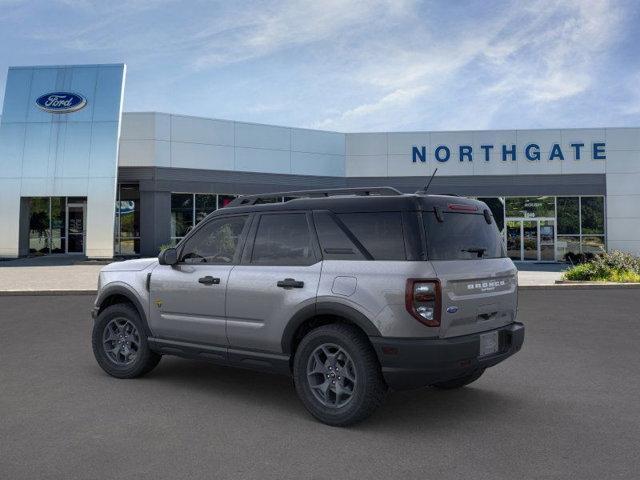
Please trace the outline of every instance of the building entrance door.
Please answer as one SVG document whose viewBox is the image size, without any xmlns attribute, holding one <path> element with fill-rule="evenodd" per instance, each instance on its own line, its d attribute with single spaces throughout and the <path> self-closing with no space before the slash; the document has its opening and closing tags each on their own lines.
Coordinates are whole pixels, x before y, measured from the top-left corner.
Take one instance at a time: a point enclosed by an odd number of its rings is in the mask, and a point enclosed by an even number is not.
<svg viewBox="0 0 640 480">
<path fill-rule="evenodd" d="M 507 219 L 505 232 L 507 249 L 507 254 L 512 260 L 519 261 L 555 261 L 556 256 L 555 249 L 555 219 L 549 218 L 542 219 Z"/>
<path fill-rule="evenodd" d="M 86 222 L 86 203 L 67 203 L 66 214 L 67 236 L 67 253 L 72 254 L 84 254 L 85 250 Z"/>
</svg>

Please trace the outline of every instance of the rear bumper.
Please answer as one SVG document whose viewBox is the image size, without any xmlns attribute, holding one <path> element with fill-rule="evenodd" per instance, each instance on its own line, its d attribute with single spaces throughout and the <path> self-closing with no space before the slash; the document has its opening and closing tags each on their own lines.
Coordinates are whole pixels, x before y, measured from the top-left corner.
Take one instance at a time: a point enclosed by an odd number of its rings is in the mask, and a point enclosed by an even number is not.
<svg viewBox="0 0 640 480">
<path fill-rule="evenodd" d="M 421 387 L 467 375 L 479 369 L 483 369 L 496 365 L 521 349 L 524 339 L 525 325 L 516 322 L 495 330 L 499 331 L 499 349 L 497 353 L 485 357 L 479 358 L 480 334 L 488 332 L 479 332 L 474 334 L 451 338 L 435 339 L 410 339 L 375 337 L 370 338 L 380 362 L 385 380 L 390 387 L 396 390 L 402 390 Z"/>
</svg>

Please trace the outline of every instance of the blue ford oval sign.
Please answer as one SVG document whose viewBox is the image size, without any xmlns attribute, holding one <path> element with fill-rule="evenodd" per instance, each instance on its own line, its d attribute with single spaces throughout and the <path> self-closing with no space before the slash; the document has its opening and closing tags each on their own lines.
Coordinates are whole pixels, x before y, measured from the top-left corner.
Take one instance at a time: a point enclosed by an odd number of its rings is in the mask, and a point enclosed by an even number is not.
<svg viewBox="0 0 640 480">
<path fill-rule="evenodd" d="M 62 114 L 75 112 L 85 107 L 87 103 L 86 98 L 79 94 L 67 92 L 54 92 L 52 93 L 48 93 L 37 98 L 36 105 L 41 109 L 49 113 Z"/>
</svg>

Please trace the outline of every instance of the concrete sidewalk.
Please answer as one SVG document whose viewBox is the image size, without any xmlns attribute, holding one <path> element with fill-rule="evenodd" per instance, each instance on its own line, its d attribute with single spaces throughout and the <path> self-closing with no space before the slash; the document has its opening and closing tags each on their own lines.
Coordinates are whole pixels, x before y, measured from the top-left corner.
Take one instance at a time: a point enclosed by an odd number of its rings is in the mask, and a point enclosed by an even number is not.
<svg viewBox="0 0 640 480">
<path fill-rule="evenodd" d="M 0 294 L 48 294 L 95 293 L 97 286 L 98 272 L 105 265 L 101 264 L 86 264 L 77 257 L 63 257 L 54 257 L 27 258 L 0 262 Z M 560 279 L 562 272 L 568 266 L 563 264 L 542 264 L 517 262 L 519 286 L 550 286 Z"/>
<path fill-rule="evenodd" d="M 0 294 L 15 293 L 95 293 L 97 286 L 98 272 L 105 264 L 82 264 L 82 257 L 58 256 L 60 257 L 51 257 L 25 258 L 0 262 Z"/>
<path fill-rule="evenodd" d="M 514 262 L 518 270 L 518 280 L 520 286 L 537 286 L 554 285 L 556 281 L 561 279 L 562 272 L 571 266 L 567 264 L 549 263 L 540 263 Z"/>
</svg>

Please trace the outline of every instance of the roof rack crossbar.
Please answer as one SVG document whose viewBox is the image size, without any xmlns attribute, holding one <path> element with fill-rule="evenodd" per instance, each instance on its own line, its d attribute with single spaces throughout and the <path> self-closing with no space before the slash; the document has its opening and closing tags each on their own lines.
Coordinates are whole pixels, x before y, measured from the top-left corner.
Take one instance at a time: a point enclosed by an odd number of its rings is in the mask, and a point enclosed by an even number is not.
<svg viewBox="0 0 640 480">
<path fill-rule="evenodd" d="M 253 205 L 263 199 L 271 199 L 275 197 L 315 198 L 320 197 L 326 197 L 340 195 L 354 195 L 367 196 L 372 195 L 391 196 L 402 195 L 402 192 L 392 187 L 359 187 L 355 188 L 342 188 L 328 189 L 306 190 L 279 192 L 273 192 L 251 195 L 243 195 L 239 196 L 230 202 L 226 207 L 245 206 Z"/>
</svg>

